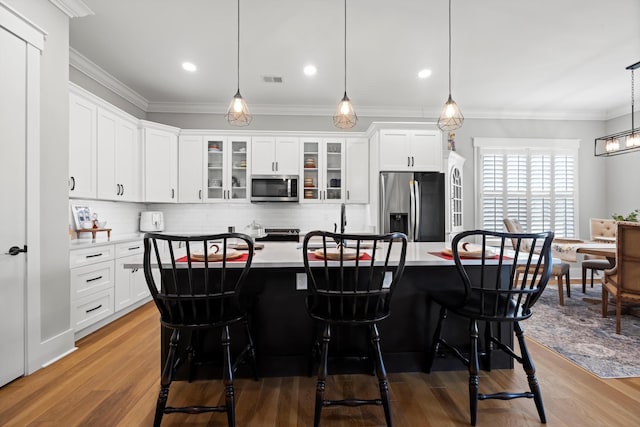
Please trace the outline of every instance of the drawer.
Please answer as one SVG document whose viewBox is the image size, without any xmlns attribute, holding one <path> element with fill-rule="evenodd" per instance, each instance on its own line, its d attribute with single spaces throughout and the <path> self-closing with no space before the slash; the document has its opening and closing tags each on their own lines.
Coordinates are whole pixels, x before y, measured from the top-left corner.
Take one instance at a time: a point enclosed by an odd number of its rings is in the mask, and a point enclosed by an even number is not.
<svg viewBox="0 0 640 427">
<path fill-rule="evenodd" d="M 142 240 L 133 242 L 125 243 L 120 243 L 115 245 L 115 257 L 118 258 L 131 255 L 142 254 L 144 253 L 144 245 Z"/>
<path fill-rule="evenodd" d="M 93 248 L 79 249 L 70 251 L 70 268 L 74 268 L 114 259 L 114 245 L 104 245 Z"/>
<path fill-rule="evenodd" d="M 114 261 L 107 261 L 78 268 L 71 269 L 70 273 L 71 279 L 71 300 L 75 301 L 87 296 L 106 289 L 113 289 L 114 283 Z"/>
<path fill-rule="evenodd" d="M 72 303 L 72 322 L 74 330 L 77 331 L 89 326 L 94 323 L 107 317 L 114 313 L 114 290 L 112 288 L 88 296 Z"/>
</svg>

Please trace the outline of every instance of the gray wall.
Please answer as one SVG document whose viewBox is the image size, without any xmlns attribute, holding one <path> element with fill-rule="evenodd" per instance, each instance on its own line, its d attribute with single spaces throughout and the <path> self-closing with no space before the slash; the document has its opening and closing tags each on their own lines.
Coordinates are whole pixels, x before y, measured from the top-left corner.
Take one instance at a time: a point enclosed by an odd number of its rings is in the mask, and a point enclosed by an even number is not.
<svg viewBox="0 0 640 427">
<path fill-rule="evenodd" d="M 41 61 L 41 188 L 41 298 L 42 304 L 41 321 L 42 341 L 54 336 L 70 328 L 70 280 L 69 275 L 68 196 L 68 55 L 69 49 L 68 34 L 68 17 L 48 1 L 36 0 L 5 0 L 9 5 L 46 31 L 47 35 Z"/>
<path fill-rule="evenodd" d="M 606 217 L 610 217 L 614 213 L 620 214 L 625 216 L 635 209 L 640 209 L 640 187 L 638 184 L 640 181 L 640 151 L 636 151 L 612 157 L 599 157 L 600 161 L 606 165 L 606 173 L 604 179 L 606 186 L 603 196 L 604 204 L 606 207 Z M 607 124 L 605 131 L 599 137 L 631 129 L 631 115 L 630 114 L 611 120 Z M 635 123 L 635 127 L 640 128 L 640 118 L 636 112 Z"/>
</svg>

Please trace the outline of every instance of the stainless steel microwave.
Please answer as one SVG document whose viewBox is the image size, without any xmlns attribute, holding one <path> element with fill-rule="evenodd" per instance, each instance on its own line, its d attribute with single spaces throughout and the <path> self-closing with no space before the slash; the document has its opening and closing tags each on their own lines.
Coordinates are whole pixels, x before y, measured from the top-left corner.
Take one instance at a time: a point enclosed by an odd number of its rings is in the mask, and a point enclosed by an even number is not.
<svg viewBox="0 0 640 427">
<path fill-rule="evenodd" d="M 251 202 L 296 202 L 299 200 L 298 193 L 298 181 L 299 177 L 296 175 L 253 175 L 251 178 Z"/>
</svg>

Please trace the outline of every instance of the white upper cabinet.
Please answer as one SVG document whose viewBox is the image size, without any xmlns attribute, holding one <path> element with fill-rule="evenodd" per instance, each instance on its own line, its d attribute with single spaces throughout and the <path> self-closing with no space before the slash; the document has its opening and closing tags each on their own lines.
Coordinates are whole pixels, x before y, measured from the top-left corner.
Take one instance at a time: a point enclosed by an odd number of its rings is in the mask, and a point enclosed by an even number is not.
<svg viewBox="0 0 640 427">
<path fill-rule="evenodd" d="M 369 203 L 369 142 L 368 138 L 346 138 L 346 158 L 345 177 L 346 181 L 345 190 L 345 202 L 348 204 L 365 204 Z"/>
<path fill-rule="evenodd" d="M 137 126 L 135 119 L 130 119 L 121 116 L 102 107 L 98 107 L 97 114 L 97 195 L 99 199 L 128 201 L 140 201 L 140 180 L 140 147 Z"/>
<path fill-rule="evenodd" d="M 178 146 L 178 201 L 181 203 L 202 203 L 205 197 L 205 193 L 203 188 L 204 182 L 204 170 L 205 166 L 204 159 L 204 145 L 202 136 L 183 135 L 179 137 Z"/>
<path fill-rule="evenodd" d="M 74 93 L 70 93 L 69 100 L 69 196 L 80 198 L 96 198 L 97 191 L 96 178 L 96 166 L 97 158 L 96 154 L 97 144 L 96 126 L 97 118 L 97 106 L 92 102 Z"/>
<path fill-rule="evenodd" d="M 338 138 L 311 138 L 305 137 L 300 139 L 302 147 L 301 160 L 303 165 L 302 190 L 301 203 L 338 203 L 344 201 L 345 161 L 345 148 L 344 139 Z"/>
<path fill-rule="evenodd" d="M 300 170 L 299 163 L 299 146 L 300 142 L 298 137 L 275 137 L 267 136 L 265 137 L 253 137 L 251 144 L 252 158 L 251 169 L 252 175 L 298 175 Z"/>
<path fill-rule="evenodd" d="M 179 129 L 146 121 L 141 121 L 143 140 L 143 163 L 144 177 L 143 181 L 144 201 L 148 202 L 169 203 L 177 203 L 178 195 L 178 133 Z"/>
<path fill-rule="evenodd" d="M 422 131 L 410 130 L 380 130 L 380 171 L 442 171 L 442 137 L 440 131 L 436 130 L 426 130 Z"/>
<path fill-rule="evenodd" d="M 207 137 L 205 139 L 206 161 L 205 185 L 207 189 L 206 194 L 206 201 L 210 202 L 225 201 L 240 201 L 245 202 L 249 200 L 249 170 L 251 143 L 251 137 L 237 136 L 222 137 L 218 136 Z"/>
</svg>

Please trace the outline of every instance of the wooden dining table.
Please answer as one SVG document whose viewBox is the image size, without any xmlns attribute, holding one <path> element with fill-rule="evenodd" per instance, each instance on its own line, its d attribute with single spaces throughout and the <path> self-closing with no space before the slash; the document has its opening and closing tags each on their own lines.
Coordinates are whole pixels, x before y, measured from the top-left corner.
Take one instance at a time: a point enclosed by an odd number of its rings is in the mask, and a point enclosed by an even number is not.
<svg viewBox="0 0 640 427">
<path fill-rule="evenodd" d="M 615 244 L 603 244 L 603 247 L 597 247 L 589 246 L 577 247 L 576 253 L 592 255 L 605 257 L 613 267 L 614 264 L 615 266 L 616 250 Z"/>
</svg>

